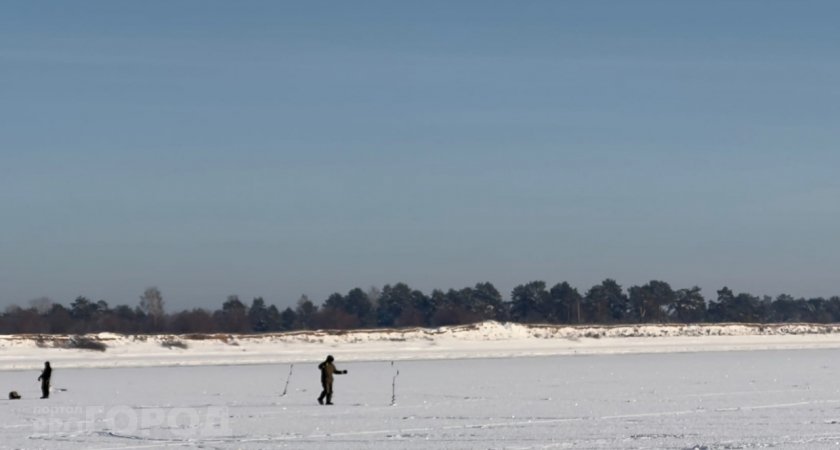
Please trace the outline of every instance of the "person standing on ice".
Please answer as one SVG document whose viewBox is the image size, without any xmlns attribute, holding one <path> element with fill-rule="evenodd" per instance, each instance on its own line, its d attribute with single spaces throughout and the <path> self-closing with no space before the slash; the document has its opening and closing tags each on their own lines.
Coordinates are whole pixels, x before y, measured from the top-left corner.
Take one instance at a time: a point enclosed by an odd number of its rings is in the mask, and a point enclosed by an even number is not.
<svg viewBox="0 0 840 450">
<path fill-rule="evenodd" d="M 332 405 L 333 385 L 333 374 L 347 374 L 348 370 L 338 370 L 333 363 L 334 359 L 332 355 L 328 355 L 325 361 L 319 364 L 318 368 L 321 370 L 321 382 L 323 389 L 318 399 L 319 404 L 324 404 L 324 399 L 326 399 L 326 405 Z"/>
<path fill-rule="evenodd" d="M 47 361 L 41 374 L 38 379 L 41 383 L 42 396 L 41 399 L 45 399 L 49 398 L 50 381 L 51 377 L 52 370 L 49 362 Z"/>
</svg>

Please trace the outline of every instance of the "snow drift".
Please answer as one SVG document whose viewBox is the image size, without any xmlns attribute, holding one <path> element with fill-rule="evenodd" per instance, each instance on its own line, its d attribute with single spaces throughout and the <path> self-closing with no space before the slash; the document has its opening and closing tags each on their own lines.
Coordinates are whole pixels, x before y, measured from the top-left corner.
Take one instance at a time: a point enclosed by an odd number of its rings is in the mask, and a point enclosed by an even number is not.
<svg viewBox="0 0 840 450">
<path fill-rule="evenodd" d="M 80 336 L 58 335 L 0 335 L 0 370 L 38 369 L 48 359 L 57 367 L 124 367 L 285 363 L 318 361 L 330 352 L 345 361 L 508 357 L 521 356 L 680 352 L 813 348 L 840 348 L 840 324 L 692 324 L 597 326 L 531 325 L 490 322 L 429 329 L 420 328 L 337 331 L 306 331 L 249 335 L 218 334 L 156 335 L 126 335 L 103 333 Z"/>
</svg>

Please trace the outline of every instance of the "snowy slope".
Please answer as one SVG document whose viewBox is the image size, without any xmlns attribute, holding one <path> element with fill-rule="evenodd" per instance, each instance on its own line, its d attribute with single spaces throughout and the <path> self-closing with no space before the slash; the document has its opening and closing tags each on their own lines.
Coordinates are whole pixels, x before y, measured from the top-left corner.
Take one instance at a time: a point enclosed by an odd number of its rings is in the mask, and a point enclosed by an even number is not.
<svg viewBox="0 0 840 450">
<path fill-rule="evenodd" d="M 587 326 L 526 325 L 510 323 L 485 322 L 477 324 L 429 329 L 405 329 L 338 331 L 314 331 L 252 335 L 123 335 L 104 333 L 85 336 L 90 340 L 105 344 L 105 351 L 68 348 L 71 337 L 58 335 L 0 335 L 0 370 L 37 369 L 46 359 L 62 367 L 126 367 L 247 364 L 318 361 L 330 352 L 345 361 L 476 358 L 576 354 L 606 354 L 823 348 L 840 348 L 840 325 L 790 324 L 765 325 L 739 324 Z"/>
</svg>

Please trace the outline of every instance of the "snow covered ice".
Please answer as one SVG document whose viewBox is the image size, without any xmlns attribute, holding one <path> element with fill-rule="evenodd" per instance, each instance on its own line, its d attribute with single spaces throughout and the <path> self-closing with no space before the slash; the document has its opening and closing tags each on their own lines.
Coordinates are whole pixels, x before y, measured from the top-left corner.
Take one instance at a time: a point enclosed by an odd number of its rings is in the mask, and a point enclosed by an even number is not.
<svg viewBox="0 0 840 450">
<path fill-rule="evenodd" d="M 331 333 L 315 332 L 252 336 L 93 336 L 109 346 L 105 352 L 63 348 L 61 336 L 0 336 L 0 382 L 7 391 L 18 390 L 23 400 L 6 400 L 0 412 L 0 448 L 93 449 L 185 447 L 190 448 L 393 449 L 547 449 L 556 448 L 633 449 L 840 448 L 839 330 L 836 326 L 810 325 L 747 326 L 741 325 L 579 327 L 487 323 L 464 327 Z M 321 388 L 317 364 L 328 354 L 335 354 L 337 367 L 350 372 L 336 377 L 334 406 L 319 406 L 316 400 Z M 37 377 L 45 359 L 54 367 L 52 398 L 41 401 Z M 184 340 L 184 348 L 161 345 L 174 339 Z"/>
<path fill-rule="evenodd" d="M 280 396 L 289 372 L 289 364 L 95 369 L 54 369 L 54 392 L 49 400 L 37 400 L 36 371 L 2 371 L 3 385 L 17 387 L 25 399 L 7 402 L 0 413 L 4 448 L 152 448 L 156 447 L 342 449 L 389 448 L 418 449 L 482 448 L 536 449 L 553 448 L 836 448 L 840 443 L 840 393 L 837 350 L 794 350 L 529 357 L 385 362 L 336 361 L 338 368 L 349 369 L 349 375 L 336 377 L 335 406 L 321 406 L 315 401 L 320 389 L 318 371 L 313 363 L 295 364 L 286 396 Z M 392 379 L 397 369 L 396 404 L 391 407 Z"/>
</svg>

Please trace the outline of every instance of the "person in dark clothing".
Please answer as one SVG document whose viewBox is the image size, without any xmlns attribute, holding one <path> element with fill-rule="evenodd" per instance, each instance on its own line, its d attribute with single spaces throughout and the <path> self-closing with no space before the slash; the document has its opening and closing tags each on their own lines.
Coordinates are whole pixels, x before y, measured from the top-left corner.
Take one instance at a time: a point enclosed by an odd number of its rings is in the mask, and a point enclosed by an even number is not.
<svg viewBox="0 0 840 450">
<path fill-rule="evenodd" d="M 45 399 L 49 398 L 50 381 L 51 377 L 52 370 L 49 362 L 47 361 L 45 365 L 44 369 L 41 374 L 38 378 L 38 381 L 41 381 L 41 385 L 42 395 L 41 399 Z"/>
<path fill-rule="evenodd" d="M 321 370 L 321 382 L 323 389 L 318 399 L 319 404 L 324 404 L 326 398 L 326 405 L 332 405 L 333 385 L 333 374 L 347 374 L 348 370 L 338 370 L 333 363 L 334 359 L 332 355 L 328 355 L 325 361 L 319 364 L 318 368 Z"/>
</svg>

